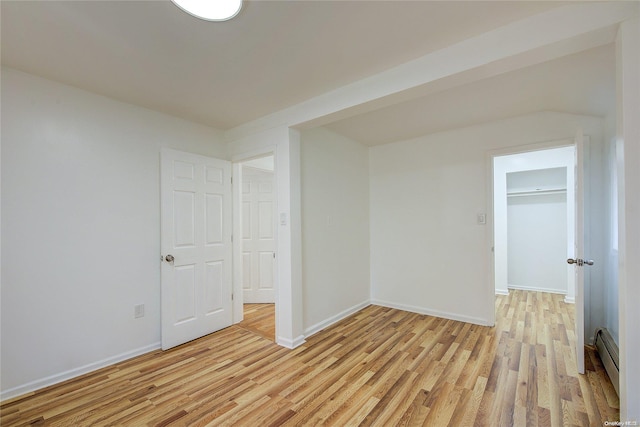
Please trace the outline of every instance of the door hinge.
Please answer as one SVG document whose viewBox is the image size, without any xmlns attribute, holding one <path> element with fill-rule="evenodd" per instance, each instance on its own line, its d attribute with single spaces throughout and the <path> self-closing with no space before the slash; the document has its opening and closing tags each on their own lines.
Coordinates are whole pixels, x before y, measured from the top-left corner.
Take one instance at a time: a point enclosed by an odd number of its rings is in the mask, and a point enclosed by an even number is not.
<svg viewBox="0 0 640 427">
<path fill-rule="evenodd" d="M 231 177 L 230 180 L 231 184 L 233 184 L 233 177 Z"/>
<path fill-rule="evenodd" d="M 231 241 L 233 244 L 233 234 L 231 234 Z"/>
<path fill-rule="evenodd" d="M 276 256 L 275 251 L 273 254 L 273 257 L 275 260 Z"/>
<path fill-rule="evenodd" d="M 231 297 L 232 302 L 234 299 L 234 295 L 232 292 Z"/>
</svg>

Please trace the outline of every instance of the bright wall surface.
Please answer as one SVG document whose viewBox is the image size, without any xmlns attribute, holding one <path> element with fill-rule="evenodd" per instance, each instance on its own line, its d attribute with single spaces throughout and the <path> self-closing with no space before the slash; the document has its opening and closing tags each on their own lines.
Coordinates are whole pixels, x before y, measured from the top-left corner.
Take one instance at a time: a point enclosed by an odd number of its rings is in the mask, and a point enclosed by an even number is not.
<svg viewBox="0 0 640 427">
<path fill-rule="evenodd" d="M 573 247 L 573 241 L 568 242 L 567 179 L 568 167 L 561 167 L 508 173 L 507 175 L 508 274 L 509 288 L 531 290 L 567 294 L 568 266 L 565 260 L 573 252 L 568 250 L 568 243 Z"/>
<path fill-rule="evenodd" d="M 23 393 L 159 347 L 160 335 L 160 247 L 159 154 L 162 146 L 224 159 L 226 151 L 218 131 L 155 112 L 115 101 L 10 69 L 2 69 L 2 338 L 2 399 Z M 135 304 L 145 304 L 145 317 L 134 319 Z"/>
<path fill-rule="evenodd" d="M 512 196 L 508 198 L 507 214 L 508 232 L 508 288 L 521 289 L 566 294 L 568 289 L 567 282 L 568 273 L 566 260 L 567 256 L 567 197 L 566 192 L 561 194 L 546 194 L 519 196 Z"/>
<path fill-rule="evenodd" d="M 618 269 L 620 368 L 620 420 L 640 420 L 640 369 L 640 335 L 637 330 L 640 323 L 640 311 L 636 308 L 640 297 L 640 239 L 640 169 L 640 123 L 638 119 L 640 115 L 640 59 L 640 20 L 637 16 L 621 24 L 616 41 L 617 98 L 616 117 L 616 126 L 618 201 Z M 636 4 L 636 11 L 640 10 L 640 4 Z"/>
<path fill-rule="evenodd" d="M 598 118 L 545 112 L 426 136 L 370 148 L 371 288 L 372 302 L 482 324 L 492 324 L 494 317 L 494 285 L 491 280 L 491 250 L 492 242 L 489 217 L 486 225 L 478 224 L 477 215 L 488 211 L 491 198 L 489 191 L 489 153 L 496 150 L 548 141 L 572 139 L 579 127 L 597 143 L 602 140 L 602 120 Z M 592 197 L 593 206 L 597 207 L 597 197 Z"/>
<path fill-rule="evenodd" d="M 369 291 L 369 213 L 368 154 L 367 147 L 323 128 L 318 128 L 301 132 L 302 234 L 304 327 L 307 336 L 368 304 L 370 296 Z"/>
</svg>

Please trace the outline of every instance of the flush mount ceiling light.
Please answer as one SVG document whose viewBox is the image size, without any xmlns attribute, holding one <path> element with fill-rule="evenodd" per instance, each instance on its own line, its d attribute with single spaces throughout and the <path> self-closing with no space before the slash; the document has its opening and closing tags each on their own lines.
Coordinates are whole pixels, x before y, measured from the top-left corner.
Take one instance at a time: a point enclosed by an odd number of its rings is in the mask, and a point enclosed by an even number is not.
<svg viewBox="0 0 640 427">
<path fill-rule="evenodd" d="M 242 4 L 242 0 L 172 0 L 173 3 L 181 9 L 191 15 L 204 20 L 213 21 L 226 21 L 236 16 L 240 11 Z"/>
</svg>

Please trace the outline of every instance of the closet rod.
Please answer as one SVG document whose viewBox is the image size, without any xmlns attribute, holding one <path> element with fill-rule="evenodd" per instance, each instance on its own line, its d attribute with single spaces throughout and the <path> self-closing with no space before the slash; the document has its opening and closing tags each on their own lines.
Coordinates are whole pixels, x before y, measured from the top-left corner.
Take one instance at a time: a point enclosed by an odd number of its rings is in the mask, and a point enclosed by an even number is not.
<svg viewBox="0 0 640 427">
<path fill-rule="evenodd" d="M 543 195 L 562 194 L 566 193 L 566 189 L 555 189 L 551 190 L 538 190 L 526 191 L 508 192 L 507 195 L 509 197 L 528 196 L 535 195 Z"/>
</svg>

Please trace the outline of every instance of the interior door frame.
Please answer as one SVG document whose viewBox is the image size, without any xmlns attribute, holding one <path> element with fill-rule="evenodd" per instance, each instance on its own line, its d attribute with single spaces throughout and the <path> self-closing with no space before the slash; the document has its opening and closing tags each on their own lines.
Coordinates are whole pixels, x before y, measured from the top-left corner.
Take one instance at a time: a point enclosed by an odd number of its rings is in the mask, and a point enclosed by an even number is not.
<svg viewBox="0 0 640 427">
<path fill-rule="evenodd" d="M 575 145 L 575 141 L 573 136 L 565 138 L 533 143 L 529 144 L 513 146 L 492 150 L 486 151 L 486 169 L 487 173 L 485 178 L 487 185 L 486 202 L 488 219 L 485 236 L 486 247 L 487 247 L 485 260 L 488 266 L 487 293 L 487 306 L 490 307 L 489 314 L 489 324 L 493 326 L 496 320 L 495 299 L 496 292 L 495 285 L 496 276 L 495 267 L 495 256 L 494 251 L 495 243 L 494 238 L 495 234 L 494 195 L 494 158 L 504 156 L 520 154 L 531 152 L 564 147 Z"/>
<path fill-rule="evenodd" d="M 233 280 L 232 284 L 233 290 L 233 324 L 243 321 L 243 285 L 242 236 L 242 220 L 241 216 L 242 194 L 242 177 L 241 168 L 243 162 L 257 158 L 273 155 L 274 160 L 273 183 L 274 212 L 278 212 L 278 183 L 277 171 L 278 165 L 277 150 L 275 146 L 271 146 L 237 155 L 232 157 L 232 171 L 234 179 L 232 187 L 233 211 Z M 279 314 L 280 310 L 278 309 L 279 289 L 278 283 L 279 273 L 278 262 L 275 262 L 273 275 L 274 285 L 275 317 L 275 336 L 278 337 Z M 278 256 L 277 252 L 279 236 L 279 228 L 276 223 L 274 230 L 274 243 L 277 261 Z"/>
</svg>

